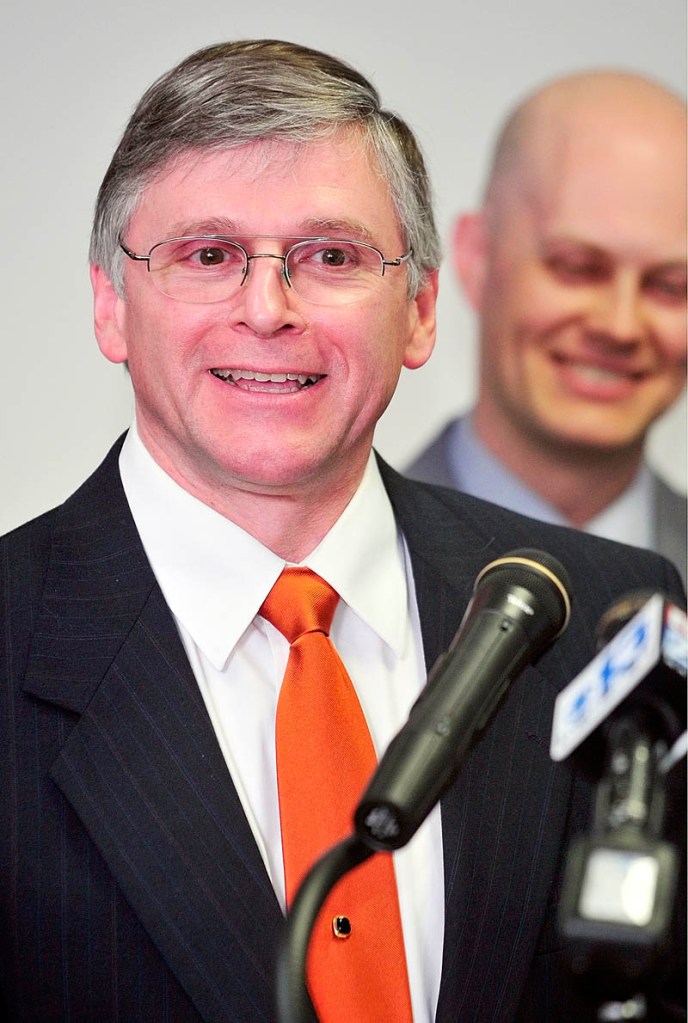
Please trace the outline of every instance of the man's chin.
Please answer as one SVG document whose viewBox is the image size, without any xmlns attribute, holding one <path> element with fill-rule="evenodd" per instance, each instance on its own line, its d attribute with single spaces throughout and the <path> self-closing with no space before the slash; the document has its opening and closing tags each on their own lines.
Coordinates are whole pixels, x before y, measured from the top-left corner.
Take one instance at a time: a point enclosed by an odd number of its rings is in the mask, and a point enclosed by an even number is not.
<svg viewBox="0 0 688 1023">
<path fill-rule="evenodd" d="M 645 439 L 645 432 L 628 430 L 628 423 L 620 425 L 601 422 L 578 423 L 572 420 L 569 429 L 563 429 L 559 426 L 554 429 L 545 429 L 541 431 L 541 437 L 545 446 L 556 456 L 563 459 L 578 458 L 587 458 L 638 457 L 642 452 Z"/>
</svg>

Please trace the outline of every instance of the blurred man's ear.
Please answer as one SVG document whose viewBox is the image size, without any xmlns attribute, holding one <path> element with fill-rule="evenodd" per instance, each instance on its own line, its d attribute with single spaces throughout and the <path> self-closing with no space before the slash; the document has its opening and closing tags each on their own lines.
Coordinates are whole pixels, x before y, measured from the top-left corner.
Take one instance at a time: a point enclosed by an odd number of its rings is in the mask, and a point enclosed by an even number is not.
<svg viewBox="0 0 688 1023">
<path fill-rule="evenodd" d="M 487 243 L 485 217 L 483 212 L 462 213 L 455 222 L 452 240 L 452 251 L 454 272 L 469 302 L 475 311 L 480 311 L 483 303 L 486 268 L 486 253 Z"/>
</svg>

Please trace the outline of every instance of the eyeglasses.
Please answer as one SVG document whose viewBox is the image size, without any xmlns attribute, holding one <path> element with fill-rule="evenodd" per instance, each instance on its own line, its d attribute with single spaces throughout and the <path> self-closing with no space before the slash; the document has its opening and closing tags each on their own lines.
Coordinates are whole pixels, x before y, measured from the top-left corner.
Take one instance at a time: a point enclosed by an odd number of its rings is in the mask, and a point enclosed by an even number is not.
<svg viewBox="0 0 688 1023">
<path fill-rule="evenodd" d="M 386 260 L 380 250 L 366 242 L 320 237 L 301 238 L 287 248 L 283 255 L 264 252 L 249 253 L 242 243 L 232 238 L 217 235 L 175 237 L 155 244 L 147 255 L 140 255 L 133 252 L 120 241 L 120 247 L 130 259 L 146 261 L 154 284 L 166 296 L 182 302 L 207 304 L 227 300 L 236 294 L 247 279 L 250 260 L 274 257 L 282 262 L 281 272 L 284 282 L 307 302 L 325 305 L 354 303 L 376 286 L 388 266 L 400 266 L 410 259 L 412 251 L 392 260 Z M 245 236 L 242 241 L 259 240 L 268 236 Z M 272 240 L 293 241 L 292 237 Z"/>
</svg>

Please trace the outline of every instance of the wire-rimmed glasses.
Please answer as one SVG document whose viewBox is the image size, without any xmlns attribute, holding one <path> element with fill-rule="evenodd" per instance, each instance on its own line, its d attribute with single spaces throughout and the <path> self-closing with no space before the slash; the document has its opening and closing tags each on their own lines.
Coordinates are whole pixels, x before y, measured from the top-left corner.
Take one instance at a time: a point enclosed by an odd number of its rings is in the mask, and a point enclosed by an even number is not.
<svg viewBox="0 0 688 1023">
<path fill-rule="evenodd" d="M 283 254 L 264 252 L 250 253 L 243 243 L 259 240 L 267 236 L 245 236 L 240 240 L 220 235 L 174 237 L 158 243 L 145 255 L 135 254 L 120 239 L 120 246 L 129 258 L 146 262 L 154 283 L 163 294 L 178 301 L 205 304 L 227 300 L 237 293 L 248 277 L 250 260 L 267 258 L 281 260 L 283 279 L 300 297 L 311 303 L 324 305 L 356 302 L 367 291 L 374 287 L 385 274 L 386 267 L 403 265 L 412 256 L 411 251 L 395 259 L 387 260 L 380 250 L 366 242 L 324 237 L 290 238 L 271 238 L 271 241 L 292 241 Z"/>
</svg>

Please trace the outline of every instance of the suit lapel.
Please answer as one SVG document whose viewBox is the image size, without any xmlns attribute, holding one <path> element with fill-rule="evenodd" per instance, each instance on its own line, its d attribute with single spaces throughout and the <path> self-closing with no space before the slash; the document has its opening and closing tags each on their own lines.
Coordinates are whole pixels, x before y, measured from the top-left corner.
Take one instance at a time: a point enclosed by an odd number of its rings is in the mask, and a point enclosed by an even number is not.
<svg viewBox="0 0 688 1023">
<path fill-rule="evenodd" d="M 132 907 L 203 1016 L 209 1020 L 269 1020 L 275 943 L 282 915 L 196 685 L 175 626 L 144 555 L 122 491 L 114 452 L 78 495 L 64 506 L 46 581 L 43 611 L 37 626 L 24 689 L 79 715 L 51 769 L 52 777 L 76 811 Z"/>
<path fill-rule="evenodd" d="M 410 551 L 423 637 L 426 666 L 429 671 L 438 656 L 446 650 L 456 631 L 470 599 L 477 574 L 490 561 L 504 552 L 471 530 L 467 522 L 457 522 L 457 515 L 449 514 L 437 497 L 438 493 L 410 483 L 391 469 L 379 458 L 379 466 L 398 522 L 407 542 Z"/>
</svg>

